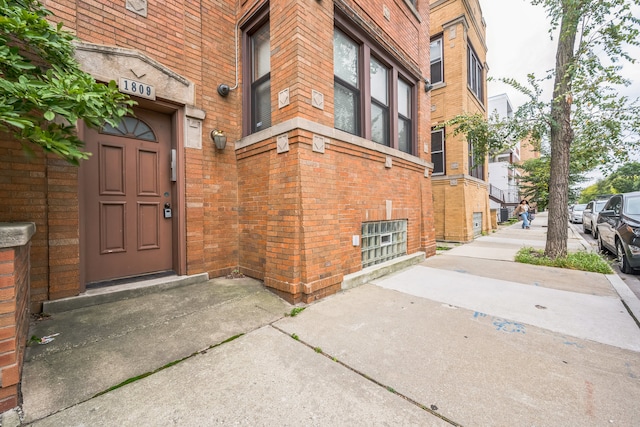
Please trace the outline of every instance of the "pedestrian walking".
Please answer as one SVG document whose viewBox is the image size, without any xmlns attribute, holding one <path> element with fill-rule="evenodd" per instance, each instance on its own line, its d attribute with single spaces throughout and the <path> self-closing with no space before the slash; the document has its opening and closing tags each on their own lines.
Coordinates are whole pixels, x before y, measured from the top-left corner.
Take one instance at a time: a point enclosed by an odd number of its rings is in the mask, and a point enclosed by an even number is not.
<svg viewBox="0 0 640 427">
<path fill-rule="evenodd" d="M 515 210 L 514 213 L 516 215 L 523 221 L 522 228 L 524 229 L 528 229 L 530 228 L 529 217 L 529 205 L 527 200 L 523 199 Z"/>
</svg>

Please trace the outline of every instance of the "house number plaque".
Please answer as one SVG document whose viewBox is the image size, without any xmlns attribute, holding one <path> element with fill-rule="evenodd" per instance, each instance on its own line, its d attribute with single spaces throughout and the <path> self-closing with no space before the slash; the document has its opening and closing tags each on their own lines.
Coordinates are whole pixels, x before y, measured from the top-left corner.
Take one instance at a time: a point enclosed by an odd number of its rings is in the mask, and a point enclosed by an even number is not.
<svg viewBox="0 0 640 427">
<path fill-rule="evenodd" d="M 155 90 L 154 86 L 141 82 L 121 77 L 119 80 L 119 88 L 120 92 L 126 93 L 131 95 L 135 95 L 144 98 L 154 100 L 156 99 Z"/>
</svg>

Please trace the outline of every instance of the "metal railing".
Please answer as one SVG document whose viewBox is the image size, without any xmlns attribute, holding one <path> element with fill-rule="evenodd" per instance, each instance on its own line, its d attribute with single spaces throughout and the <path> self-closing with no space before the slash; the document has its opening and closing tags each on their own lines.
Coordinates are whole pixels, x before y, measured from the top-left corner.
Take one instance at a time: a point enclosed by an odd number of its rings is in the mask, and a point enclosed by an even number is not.
<svg viewBox="0 0 640 427">
<path fill-rule="evenodd" d="M 509 190 L 505 191 L 491 184 L 489 186 L 489 191 L 490 197 L 499 202 L 503 204 L 510 203 L 518 203 L 519 199 L 519 194 L 514 190 Z"/>
</svg>

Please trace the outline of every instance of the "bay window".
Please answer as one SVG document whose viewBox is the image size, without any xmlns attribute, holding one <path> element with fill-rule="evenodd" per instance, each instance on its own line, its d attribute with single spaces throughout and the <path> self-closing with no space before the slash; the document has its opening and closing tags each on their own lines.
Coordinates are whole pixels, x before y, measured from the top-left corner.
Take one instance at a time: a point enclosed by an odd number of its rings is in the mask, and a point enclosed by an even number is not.
<svg viewBox="0 0 640 427">
<path fill-rule="evenodd" d="M 393 57 L 373 43 L 365 33 L 350 25 L 347 20 L 336 17 L 341 26 L 334 29 L 334 128 L 410 154 L 415 154 L 416 127 L 415 123 L 416 111 L 416 89 L 418 79 L 410 75 Z"/>
</svg>

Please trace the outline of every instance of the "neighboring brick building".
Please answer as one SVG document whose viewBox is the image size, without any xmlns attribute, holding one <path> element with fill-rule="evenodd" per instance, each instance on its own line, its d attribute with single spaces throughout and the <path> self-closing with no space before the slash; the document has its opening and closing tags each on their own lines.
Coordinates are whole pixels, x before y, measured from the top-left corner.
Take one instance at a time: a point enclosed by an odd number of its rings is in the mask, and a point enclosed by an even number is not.
<svg viewBox="0 0 640 427">
<path fill-rule="evenodd" d="M 486 61 L 485 24 L 478 0 L 430 0 L 431 66 L 432 99 L 431 114 L 433 127 L 441 124 L 458 115 L 480 113 L 486 118 Z M 441 129 L 434 129 L 432 133 L 431 154 L 434 165 L 433 177 L 434 211 L 436 239 L 445 241 L 466 242 L 491 228 L 488 191 L 487 159 L 475 159 L 465 135 L 454 136 L 452 126 Z"/>
<path fill-rule="evenodd" d="M 179 2 L 46 0 L 43 4 L 81 40 L 76 55 L 83 69 L 100 81 L 116 80 L 122 91 L 137 94 L 136 118 L 127 119 L 118 129 L 78 129 L 93 156 L 78 168 L 38 151 L 33 158 L 25 157 L 18 142 L 0 136 L 0 221 L 34 221 L 38 229 L 31 242 L 31 308 L 39 312 L 43 302 L 80 294 L 88 284 L 165 271 L 181 275 L 207 273 L 214 278 L 237 270 L 257 279 L 292 302 L 308 302 L 341 289 L 345 276 L 405 254 L 435 254 L 430 155 L 430 100 L 423 81 L 429 73 L 429 5 L 427 1 L 397 0 L 390 2 L 339 0 L 333 2 L 309 0 Z M 210 131 L 221 130 L 228 140 L 225 148 L 215 148 Z M 458 186 L 476 185 L 476 180 L 465 177 Z"/>
</svg>

